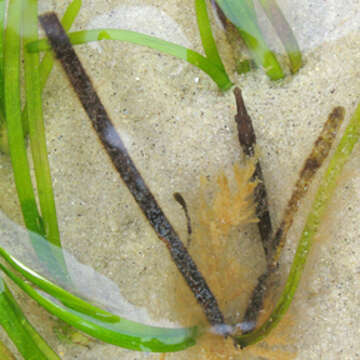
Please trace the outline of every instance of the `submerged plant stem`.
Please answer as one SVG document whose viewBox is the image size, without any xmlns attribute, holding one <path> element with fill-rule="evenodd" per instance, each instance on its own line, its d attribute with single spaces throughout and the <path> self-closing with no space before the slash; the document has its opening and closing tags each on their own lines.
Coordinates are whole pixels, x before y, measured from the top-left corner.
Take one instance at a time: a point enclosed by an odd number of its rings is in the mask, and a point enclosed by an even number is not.
<svg viewBox="0 0 360 360">
<path fill-rule="evenodd" d="M 254 192 L 254 198 L 256 206 L 256 215 L 259 220 L 258 227 L 265 255 L 268 260 L 272 251 L 272 226 L 268 202 L 267 192 L 260 162 L 257 158 L 256 161 L 256 167 L 253 178 L 259 180 Z M 255 132 L 253 128 L 252 121 L 248 113 L 240 89 L 236 87 L 234 91 L 237 107 L 237 112 L 235 119 L 237 124 L 239 141 L 242 148 L 247 157 L 255 157 L 256 137 Z M 265 293 L 267 280 L 269 275 L 268 270 L 258 278 L 258 282 L 251 295 L 249 304 L 242 319 L 242 323 L 246 325 L 247 330 L 250 331 L 255 327 L 258 315 L 263 306 L 263 298 Z"/>
<path fill-rule="evenodd" d="M 284 213 L 281 223 L 274 236 L 269 239 L 267 258 L 267 270 L 258 278 L 258 283 L 253 292 L 244 316 L 243 321 L 247 325 L 247 329 L 252 330 L 251 327 L 255 328 L 258 315 L 262 308 L 264 299 L 271 277 L 276 269 L 282 251 L 284 247 L 288 232 L 294 220 L 294 216 L 298 210 L 301 200 L 305 197 L 318 170 L 328 155 L 344 116 L 344 109 L 341 107 L 336 107 L 330 114 L 324 125 L 322 130 L 316 141 L 310 154 L 304 164 Z"/>
<path fill-rule="evenodd" d="M 73 48 L 55 13 L 48 13 L 40 17 L 40 22 L 46 33 L 56 56 L 60 61 L 90 120 L 92 125 L 116 169 L 140 208 L 159 238 L 168 248 L 172 258 L 203 310 L 210 324 L 219 325 L 224 323 L 224 318 L 219 308 L 215 298 L 193 260 L 165 215 L 139 172 L 126 149 L 122 140 L 113 125 L 87 74 Z"/>
<path fill-rule="evenodd" d="M 7 28 L 5 39 L 4 73 L 5 91 L 5 110 L 7 125 L 7 129 L 10 151 L 15 183 L 24 220 L 26 227 L 30 232 L 30 236 L 36 241 L 31 234 L 37 234 L 44 235 L 41 218 L 37 209 L 34 192 L 30 175 L 30 170 L 26 152 L 26 147 L 22 125 L 21 118 L 20 81 L 20 45 L 21 37 L 20 33 L 21 27 L 21 18 L 23 10 L 23 4 L 22 0 L 11 0 L 8 7 Z"/>
<path fill-rule="evenodd" d="M 10 338 L 16 346 L 19 352 L 23 355 L 24 359 L 49 360 L 61 360 L 36 331 L 28 321 L 3 280 L 0 277 L 0 324 L 5 330 Z M 2 360 L 8 359 L 7 358 L 1 357 Z"/>
<path fill-rule="evenodd" d="M 61 248 L 61 244 L 56 212 L 55 203 L 47 151 L 42 105 L 39 65 L 40 66 L 39 53 L 29 53 L 24 51 L 24 64 L 25 84 L 27 104 L 27 116 L 29 127 L 30 144 L 34 166 L 39 202 L 46 240 L 56 248 Z M 38 40 L 38 23 L 37 18 L 38 8 L 37 0 L 25 0 L 24 17 L 23 21 L 24 27 L 24 47 L 29 43 Z M 66 268 L 65 261 L 60 250 L 55 252 L 50 250 L 54 260 L 51 266 L 52 275 L 64 283 L 66 283 L 70 281 Z"/>
<path fill-rule="evenodd" d="M 142 351 L 165 352 L 172 352 L 182 350 L 195 344 L 195 340 L 199 334 L 198 328 L 163 328 L 146 325 L 128 320 L 112 314 L 86 302 L 45 279 L 22 264 L 10 255 L 0 248 L 1 257 L 11 266 L 40 289 L 57 299 L 54 302 L 51 297 L 45 296 L 35 290 L 28 284 L 18 277 L 9 269 L 0 263 L 0 269 L 26 293 L 49 312 L 55 316 L 82 331 L 96 338 L 112 344 L 133 350 Z M 7 318 L 3 315 L 0 320 Z"/>
<path fill-rule="evenodd" d="M 296 252 L 285 287 L 279 301 L 270 315 L 263 325 L 251 333 L 235 337 L 236 343 L 242 347 L 250 345 L 260 341 L 266 337 L 278 324 L 286 312 L 292 302 L 301 278 L 304 267 L 315 236 L 319 228 L 323 215 L 327 208 L 336 188 L 338 181 L 344 166 L 351 156 L 355 144 L 359 141 L 360 135 L 360 103 L 348 124 L 323 177 L 314 200 L 298 245 Z"/>
<path fill-rule="evenodd" d="M 208 15 L 206 1 L 204 0 L 195 0 L 195 7 L 198 25 L 199 30 L 202 43 L 205 53 L 208 59 L 212 62 L 219 67 L 220 70 L 226 73 L 226 71 L 217 49 L 216 43 L 212 34 L 211 27 Z"/>
<path fill-rule="evenodd" d="M 302 65 L 302 55 L 298 44 L 294 34 L 286 19 L 279 6 L 276 0 L 260 0 L 260 3 L 269 19 L 277 34 L 282 42 L 290 61 L 290 69 L 292 73 L 296 73 Z"/>
<path fill-rule="evenodd" d="M 272 240 L 272 253 L 269 254 L 273 266 L 276 267 L 276 264 L 279 260 L 282 250 L 284 247 L 288 232 L 294 220 L 294 216 L 298 210 L 300 202 L 306 195 L 317 172 L 328 155 L 334 141 L 339 128 L 343 121 L 345 113 L 344 107 L 335 107 L 328 117 L 319 136 L 316 141 L 310 154 L 306 160 L 301 171 L 298 179 L 296 183 L 290 199 L 284 212 L 283 218 L 278 229 L 275 234 Z"/>
<path fill-rule="evenodd" d="M 40 63 L 39 71 L 40 79 L 40 84 L 41 90 L 42 92 L 53 67 L 54 61 L 53 55 L 51 51 L 47 51 L 44 55 Z M 73 0 L 69 5 L 66 10 L 61 21 L 63 26 L 66 31 L 69 31 L 79 12 L 82 5 L 82 0 Z M 28 135 L 29 131 L 28 118 L 27 104 L 25 104 L 22 114 L 22 119 L 24 135 Z M 28 43 L 24 49 L 26 50 L 29 44 Z"/>
<path fill-rule="evenodd" d="M 261 31 L 257 23 L 256 13 L 254 7 L 253 0 L 215 0 L 227 18 L 235 25 L 251 54 L 254 60 L 259 67 L 262 67 L 271 80 L 277 80 L 284 77 L 283 71 L 274 54 L 268 47 L 264 39 Z"/>
<path fill-rule="evenodd" d="M 0 152 L 8 153 L 9 152 L 7 135 L 6 130 L 5 116 L 4 107 L 4 42 L 5 16 L 6 0 L 0 0 Z"/>
<path fill-rule="evenodd" d="M 254 192 L 254 198 L 256 205 L 256 215 L 259 220 L 258 227 L 266 256 L 270 251 L 270 244 L 272 232 L 272 227 L 269 209 L 268 206 L 268 201 L 267 192 L 260 162 L 257 158 L 256 163 L 256 167 L 253 178 L 259 180 Z M 242 95 L 241 90 L 237 87 L 235 87 L 234 91 L 237 107 L 237 113 L 235 116 L 235 120 L 237 125 L 239 141 L 244 153 L 249 157 L 253 157 L 257 155 L 255 153 L 256 141 L 256 137 L 251 118 L 248 114 Z"/>
<path fill-rule="evenodd" d="M 71 44 L 74 45 L 103 40 L 118 40 L 148 47 L 164 53 L 178 58 L 184 60 L 197 67 L 209 75 L 222 91 L 229 89 L 232 85 L 228 75 L 215 64 L 207 58 L 193 50 L 184 47 L 158 38 L 128 30 L 110 29 L 105 28 L 103 29 L 90 30 L 73 32 L 68 34 Z M 47 40 L 41 40 L 28 45 L 27 48 L 29 52 L 49 50 L 50 46 Z"/>
<path fill-rule="evenodd" d="M 29 285 L 0 263 L 0 269 L 18 286 L 42 307 L 55 316 L 87 334 L 105 342 L 132 350 L 151 352 L 170 352 L 179 351 L 195 344 L 195 339 L 197 336 L 197 328 L 173 329 L 160 328 L 141 324 L 118 317 L 118 321 L 114 322 L 105 322 L 91 316 L 61 305 L 57 302 L 43 295 L 35 290 Z M 35 360 L 42 359 L 42 358 L 36 356 Z"/>
</svg>

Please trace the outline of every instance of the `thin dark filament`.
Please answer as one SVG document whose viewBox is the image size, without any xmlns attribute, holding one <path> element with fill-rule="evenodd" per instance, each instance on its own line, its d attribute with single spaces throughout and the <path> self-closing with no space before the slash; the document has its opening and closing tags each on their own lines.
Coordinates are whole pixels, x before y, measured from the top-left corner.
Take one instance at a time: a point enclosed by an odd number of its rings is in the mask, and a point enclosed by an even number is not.
<svg viewBox="0 0 360 360">
<path fill-rule="evenodd" d="M 203 310 L 210 324 L 215 325 L 224 324 L 224 319 L 215 298 L 193 260 L 147 186 L 126 149 L 123 142 L 114 127 L 104 107 L 71 44 L 55 13 L 48 13 L 39 17 L 41 25 L 45 31 L 55 55 L 59 59 L 66 74 L 90 120 L 100 140 L 116 169 L 140 208 L 159 238 L 166 244 L 172 258 Z"/>
<path fill-rule="evenodd" d="M 187 223 L 187 229 L 188 235 L 189 237 L 187 246 L 191 245 L 190 244 L 192 231 L 191 220 L 188 210 L 187 205 L 185 200 L 181 194 L 177 192 L 173 194 L 174 198 L 181 206 L 183 208 Z"/>
</svg>

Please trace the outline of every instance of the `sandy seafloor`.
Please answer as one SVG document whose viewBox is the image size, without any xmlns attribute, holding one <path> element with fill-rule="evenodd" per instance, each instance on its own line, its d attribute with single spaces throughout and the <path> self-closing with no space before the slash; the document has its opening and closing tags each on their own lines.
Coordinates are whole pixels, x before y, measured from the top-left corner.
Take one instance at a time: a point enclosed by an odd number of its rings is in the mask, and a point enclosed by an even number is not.
<svg viewBox="0 0 360 360">
<path fill-rule="evenodd" d="M 65 249 L 77 259 L 113 281 L 101 290 L 90 281 L 90 270 L 85 270 L 76 278 L 83 292 L 106 305 L 128 318 L 158 325 L 171 326 L 181 325 L 188 309 L 197 305 L 193 300 L 179 306 L 175 289 L 183 285 L 164 245 L 158 239 L 143 217 L 106 155 L 60 67 L 56 64 L 44 92 L 44 104 L 49 152 L 62 240 Z M 208 76 L 187 63 L 142 47 L 116 42 L 104 42 L 76 48 L 103 101 L 137 166 L 182 239 L 186 239 L 186 224 L 182 210 L 172 197 L 173 192 L 182 192 L 191 210 L 197 200 L 200 174 L 214 180 L 219 171 L 229 172 L 234 163 L 242 160 L 234 122 L 235 106 L 232 91 L 221 93 Z M 285 0 L 279 1 L 303 51 L 305 66 L 295 75 L 275 83 L 270 81 L 260 68 L 240 77 L 234 73 L 234 55 L 218 23 L 214 22 L 220 51 L 231 79 L 241 88 L 256 131 L 273 222 L 277 225 L 302 165 L 330 111 L 338 104 L 346 108 L 346 124 L 360 99 L 360 0 L 327 1 L 309 0 L 295 3 Z M 360 149 L 357 145 L 340 181 L 309 259 L 302 282 L 290 309 L 286 328 L 268 342 L 242 352 L 212 356 L 199 346 L 183 352 L 166 355 L 166 359 L 360 359 L 360 170 Z M 196 25 L 193 1 L 129 0 L 86 0 L 73 29 L 108 27 L 125 28 L 145 32 L 186 46 L 201 52 L 201 45 Z M 57 337 L 53 328 L 58 324 L 18 290 L 18 298 L 30 320 L 64 360 L 161 359 L 160 355 L 132 352 L 96 341 L 88 341 L 86 346 L 68 343 Z M 250 271 L 249 281 L 254 281 L 265 266 L 256 227 L 248 226 L 239 237 L 239 261 L 246 263 Z M 9 161 L 4 155 L 0 155 L 0 206 L 3 213 L 16 222 L 21 222 Z M 286 274 L 318 181 L 315 181 L 309 195 L 302 204 L 288 238 L 288 245 L 284 251 L 281 271 Z M 41 4 L 41 12 L 52 9 L 62 14 L 69 1 L 50 0 Z M 269 25 L 265 23 L 269 40 L 276 50 L 281 48 Z"/>
</svg>

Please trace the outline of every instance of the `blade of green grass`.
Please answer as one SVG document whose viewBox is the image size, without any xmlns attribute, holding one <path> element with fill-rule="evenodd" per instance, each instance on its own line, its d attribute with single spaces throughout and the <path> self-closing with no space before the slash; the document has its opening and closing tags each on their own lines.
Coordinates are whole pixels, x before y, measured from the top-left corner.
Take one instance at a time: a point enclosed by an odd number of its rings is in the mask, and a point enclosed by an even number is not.
<svg viewBox="0 0 360 360">
<path fill-rule="evenodd" d="M 230 88 L 232 84 L 226 73 L 220 69 L 218 66 L 202 55 L 192 50 L 186 48 L 180 45 L 174 44 L 158 38 L 128 30 L 110 29 L 97 29 L 95 30 L 90 30 L 73 32 L 68 34 L 70 40 L 73 45 L 82 44 L 102 40 L 118 40 L 148 47 L 164 53 L 178 58 L 184 60 L 197 67 L 209 75 L 213 79 L 220 89 L 224 91 Z M 30 52 L 49 50 L 50 48 L 47 40 L 45 39 L 27 45 L 27 50 Z"/>
<path fill-rule="evenodd" d="M 8 19 L 5 40 L 4 71 L 5 91 L 5 110 L 10 151 L 15 183 L 26 227 L 32 232 L 43 235 L 40 216 L 37 209 L 34 192 L 32 186 L 28 161 L 26 153 L 26 149 L 21 121 L 20 79 L 20 45 L 21 37 L 20 33 L 21 29 L 22 0 L 10 0 L 8 10 Z"/>
<path fill-rule="evenodd" d="M 169 329 L 150 326 L 124 319 L 119 317 L 117 322 L 109 322 L 101 320 L 61 305 L 42 295 L 35 290 L 2 264 L 0 264 L 0 269 L 25 292 L 41 306 L 55 316 L 87 334 L 105 342 L 132 350 L 151 352 L 172 352 L 179 351 L 194 345 L 198 334 L 198 328 Z"/>
<path fill-rule="evenodd" d="M 63 17 L 61 22 L 65 30 L 69 31 L 72 25 L 80 10 L 82 4 L 82 0 L 73 0 L 69 5 L 66 10 Z M 52 52 L 48 51 L 44 56 L 40 64 L 40 78 L 41 90 L 43 90 L 53 66 L 54 60 Z M 8 154 L 9 152 L 8 142 L 6 129 L 5 122 L 5 116 L 1 114 L 0 110 L 0 151 Z M 29 132 L 27 114 L 27 107 L 26 103 L 22 113 L 23 132 L 26 137 Z M 2 36 L 1 30 L 3 30 L 4 22 L 5 4 L 5 0 L 0 0 L 0 36 Z M 3 88 L 2 77 L 0 77 L 0 92 Z M 0 65 L 2 67 L 3 64 L 2 57 Z M 3 108 L 3 100 L 0 104 Z M 1 42 L 2 37 L 0 37 Z M 2 46 L 2 42 L 0 45 Z M 2 56 L 1 52 L 0 56 Z"/>
<path fill-rule="evenodd" d="M 5 21 L 6 1 L 4 0 L 0 0 L 0 113 L 2 117 L 1 119 L 0 117 L 0 126 L 4 124 L 1 123 L 4 121 L 4 37 Z"/>
<path fill-rule="evenodd" d="M 280 8 L 276 0 L 260 0 L 260 4 L 261 4 L 264 10 L 281 41 L 287 53 L 290 63 L 290 69 L 292 73 L 296 73 L 302 65 L 302 55 L 298 44 L 294 34 L 292 30 Z"/>
<path fill-rule="evenodd" d="M 44 226 L 46 240 L 55 246 L 61 248 L 59 229 L 57 221 L 55 203 L 50 172 L 50 167 L 48 159 L 43 115 L 42 108 L 40 79 L 39 66 L 40 64 L 39 53 L 29 53 L 24 50 L 24 62 L 25 88 L 29 129 L 31 151 L 33 160 L 41 214 Z M 37 19 L 38 7 L 37 0 L 26 0 L 23 13 L 24 35 L 24 47 L 29 43 L 38 40 L 38 23 Z M 54 254 L 58 268 L 56 272 L 58 277 L 65 280 L 67 276 L 65 261 L 60 250 Z"/>
<path fill-rule="evenodd" d="M 8 142 L 6 130 L 6 127 L 4 111 L 4 67 L 3 69 L 4 61 L 4 36 L 5 18 L 5 14 L 6 0 L 0 0 L 0 152 L 9 153 Z"/>
<path fill-rule="evenodd" d="M 250 345 L 260 341 L 266 337 L 278 324 L 290 305 L 293 299 L 301 278 L 305 263 L 315 236 L 319 228 L 320 222 L 334 192 L 343 168 L 345 164 L 349 159 L 355 145 L 359 141 L 360 135 L 360 104 L 359 104 L 348 125 L 330 161 L 325 174 L 320 184 L 298 245 L 296 252 L 284 290 L 276 306 L 271 314 L 264 324 L 251 333 L 235 337 L 235 341 L 242 347 Z"/>
<path fill-rule="evenodd" d="M 69 5 L 66 10 L 61 21 L 63 26 L 66 31 L 69 31 L 79 12 L 82 5 L 82 0 L 73 0 Z M 54 58 L 52 53 L 53 52 L 49 51 L 45 53 L 40 65 L 39 71 L 40 75 L 40 82 L 41 90 L 43 90 L 53 67 L 54 62 Z M 22 113 L 22 120 L 24 131 L 25 137 L 29 131 L 28 129 L 27 110 L 27 105 L 26 103 L 24 109 Z"/>
<path fill-rule="evenodd" d="M 209 17 L 208 15 L 206 1 L 204 0 L 195 0 L 195 7 L 198 26 L 203 47 L 206 55 L 209 60 L 216 65 L 225 73 L 226 71 L 217 49 L 217 48 L 212 32 Z"/>
<path fill-rule="evenodd" d="M 10 0 L 8 7 L 7 25 L 5 37 L 4 71 L 5 101 L 5 111 L 8 137 L 10 152 L 15 184 L 25 225 L 27 229 L 34 248 L 41 262 L 55 278 L 64 279 L 58 271 L 57 262 L 52 255 L 49 247 L 39 243 L 38 239 L 45 236 L 43 221 L 38 211 L 34 191 L 30 174 L 30 169 L 26 151 L 26 146 L 22 124 L 21 117 L 20 78 L 20 57 L 21 31 L 22 27 L 21 22 L 23 11 L 23 0 Z"/>
<path fill-rule="evenodd" d="M 7 253 L 4 249 L 0 248 L 0 255 L 9 265 L 23 276 L 34 285 L 55 298 L 66 306 L 74 310 L 88 315 L 106 322 L 118 322 L 118 317 L 81 299 L 49 281 L 26 266 L 12 256 Z"/>
<path fill-rule="evenodd" d="M 29 53 L 24 50 L 24 67 L 26 96 L 30 143 L 40 206 L 41 214 L 44 226 L 46 240 L 55 246 L 61 248 L 61 244 L 56 212 L 50 169 L 47 153 L 47 149 L 43 116 L 39 67 L 40 64 L 39 53 Z M 37 0 L 25 0 L 23 16 L 24 32 L 24 39 L 23 43 L 24 47 L 28 44 L 38 39 L 38 22 L 37 18 L 38 8 Z M 56 276 L 66 282 L 71 280 L 67 274 L 66 265 L 61 251 L 51 252 L 56 260 L 52 266 L 56 265 L 57 269 L 55 270 Z"/>
<path fill-rule="evenodd" d="M 61 360 L 53 351 L 44 340 L 36 331 L 28 321 L 3 280 L 0 277 L 0 324 L 4 329 L 19 351 L 26 360 Z"/>
<path fill-rule="evenodd" d="M 258 25 L 254 6 L 252 0 L 216 0 L 219 6 L 230 21 L 235 25 L 249 50 L 257 66 L 262 67 L 271 80 L 277 80 L 283 78 L 284 74 L 281 67 L 272 51 L 268 47 L 264 39 L 261 31 Z"/>
</svg>

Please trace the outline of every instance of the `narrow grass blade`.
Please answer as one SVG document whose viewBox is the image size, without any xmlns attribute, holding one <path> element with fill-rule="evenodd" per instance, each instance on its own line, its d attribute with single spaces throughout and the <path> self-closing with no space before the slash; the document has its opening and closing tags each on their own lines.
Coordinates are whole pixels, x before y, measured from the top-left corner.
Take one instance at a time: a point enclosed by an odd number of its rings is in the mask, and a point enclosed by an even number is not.
<svg viewBox="0 0 360 360">
<path fill-rule="evenodd" d="M 39 53 L 29 53 L 24 50 L 24 67 L 26 96 L 30 143 L 34 167 L 40 207 L 45 233 L 46 240 L 56 247 L 61 248 L 61 244 L 56 212 L 50 169 L 48 158 L 42 107 L 39 65 L 40 65 Z M 37 0 L 25 0 L 23 16 L 24 32 L 24 47 L 29 43 L 38 40 L 38 22 L 37 18 L 38 8 Z M 63 279 L 64 282 L 70 281 L 67 272 L 65 262 L 61 251 L 56 251 L 56 253 L 52 252 L 53 257 L 56 259 L 53 264 L 57 269 L 53 271 L 57 278 Z"/>
<path fill-rule="evenodd" d="M 0 106 L 1 114 L 4 115 L 4 35 L 5 23 L 5 19 L 6 1 L 4 0 L 0 0 Z M 3 120 L 2 118 L 0 121 Z"/>
<path fill-rule="evenodd" d="M 151 352 L 173 352 L 182 350 L 195 344 L 195 340 L 198 335 L 197 328 L 169 329 L 150 326 L 124 319 L 119 317 L 117 322 L 106 322 L 83 313 L 78 312 L 68 307 L 61 305 L 36 291 L 3 265 L 0 263 L 0 269 L 25 292 L 41 306 L 55 316 L 87 334 L 105 342 L 132 350 Z"/>
<path fill-rule="evenodd" d="M 4 109 L 4 70 L 3 66 L 4 62 L 4 39 L 5 17 L 5 10 L 6 0 L 0 0 L 0 152 L 8 153 L 9 152 L 7 135 L 6 131 L 6 127 Z"/>
<path fill-rule="evenodd" d="M 260 3 L 273 26 L 283 45 L 287 53 L 290 63 L 290 69 L 292 73 L 296 73 L 302 65 L 302 55 L 298 44 L 294 34 L 292 30 L 280 8 L 276 0 L 260 0 Z"/>
<path fill-rule="evenodd" d="M 10 0 L 8 7 L 8 19 L 5 40 L 4 72 L 5 88 L 5 110 L 9 144 L 15 183 L 26 227 L 33 233 L 43 234 L 41 223 L 41 219 L 37 209 L 34 193 L 30 176 L 30 171 L 27 156 L 21 120 L 20 80 L 20 64 L 21 18 L 23 9 L 22 4 L 22 0 Z"/>
<path fill-rule="evenodd" d="M 24 315 L 21 309 L 10 292 L 3 280 L 0 277 L 0 324 L 4 329 L 24 358 L 30 360 L 61 360 L 36 331 L 28 321 Z M 2 360 L 7 358 L 1 357 Z"/>
<path fill-rule="evenodd" d="M 40 84 L 41 90 L 43 90 L 53 67 L 54 62 L 54 58 L 52 52 L 48 50 L 44 55 L 40 65 L 39 71 L 40 75 Z M 62 19 L 61 22 L 65 30 L 69 31 L 79 12 L 82 5 L 82 0 L 73 0 L 69 5 L 66 10 Z M 26 103 L 24 109 L 22 113 L 22 120 L 24 131 L 25 136 L 29 133 L 28 124 L 27 114 L 28 116 L 27 107 Z M 0 139 L 1 142 L 1 136 Z"/>
<path fill-rule="evenodd" d="M 206 1 L 204 0 L 195 0 L 195 7 L 198 26 L 203 47 L 206 55 L 208 59 L 213 63 L 219 67 L 219 69 L 226 73 L 225 68 L 219 54 L 212 32 L 209 17 L 208 15 Z"/>
<path fill-rule="evenodd" d="M 224 91 L 230 88 L 232 84 L 226 73 L 218 68 L 219 67 L 202 55 L 192 50 L 186 48 L 180 45 L 174 44 L 158 38 L 128 30 L 110 29 L 97 29 L 95 30 L 90 30 L 73 32 L 68 34 L 70 40 L 73 45 L 82 44 L 102 40 L 118 40 L 145 46 L 186 61 L 202 70 L 206 73 L 213 79 L 220 89 Z M 32 43 L 27 46 L 27 50 L 30 52 L 49 50 L 50 46 L 47 40 L 45 39 Z"/>
<path fill-rule="evenodd" d="M 340 175 L 345 164 L 349 159 L 355 145 L 359 141 L 360 135 L 360 104 L 359 104 L 348 125 L 331 159 L 325 174 L 320 184 L 298 245 L 296 252 L 284 290 L 275 308 L 263 325 L 251 333 L 235 337 L 236 343 L 243 347 L 253 344 L 262 340 L 276 327 L 289 307 L 294 297 L 297 288 L 299 284 L 306 260 L 317 232 L 323 215 L 335 190 Z"/>
<path fill-rule="evenodd" d="M 74 310 L 88 315 L 106 322 L 118 322 L 118 317 L 91 304 L 77 297 L 46 279 L 29 268 L 12 256 L 7 253 L 4 249 L 0 248 L 0 256 L 14 269 L 22 275 L 34 285 L 55 298 L 66 306 Z"/>
<path fill-rule="evenodd" d="M 216 0 L 219 6 L 230 21 L 235 25 L 249 50 L 256 64 L 260 67 L 262 67 L 271 80 L 277 80 L 284 77 L 283 71 L 274 54 L 268 47 L 264 39 L 260 29 L 257 23 L 256 14 L 252 0 Z"/>
<path fill-rule="evenodd" d="M 49 247 L 40 245 L 38 241 L 39 237 L 44 237 L 45 233 L 43 221 L 38 211 L 34 191 L 30 174 L 30 169 L 26 151 L 26 146 L 21 118 L 20 74 L 20 65 L 21 23 L 23 11 L 23 0 L 10 0 L 8 7 L 7 25 L 5 39 L 4 71 L 5 93 L 5 111 L 10 154 L 16 188 L 25 225 L 28 231 L 35 250 L 41 262 L 55 278 L 64 279 L 59 273 L 57 263 L 54 259 Z"/>
</svg>

